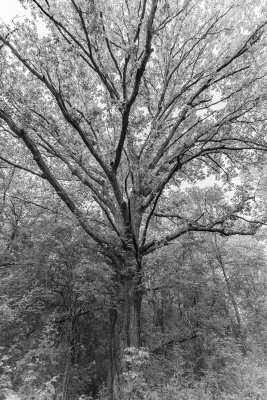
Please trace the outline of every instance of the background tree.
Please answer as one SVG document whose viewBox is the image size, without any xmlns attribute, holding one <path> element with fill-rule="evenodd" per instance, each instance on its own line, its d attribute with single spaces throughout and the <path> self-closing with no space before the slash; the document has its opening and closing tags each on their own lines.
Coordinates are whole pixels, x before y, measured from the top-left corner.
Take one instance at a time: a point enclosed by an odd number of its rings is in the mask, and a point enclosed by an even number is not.
<svg viewBox="0 0 267 400">
<path fill-rule="evenodd" d="M 173 399 L 182 396 L 186 399 L 204 397 L 233 399 L 265 398 L 264 380 L 266 349 L 265 333 L 266 329 L 265 293 L 266 289 L 266 258 L 262 244 L 265 234 L 263 230 L 253 238 L 237 236 L 233 238 L 225 238 L 216 234 L 216 238 L 208 233 L 189 232 L 170 246 L 160 248 L 146 258 L 144 265 L 144 283 L 142 321 L 142 343 L 148 350 L 131 350 L 125 355 L 124 372 L 120 379 L 121 398 L 129 397 L 134 399 L 151 395 Z M 79 228 L 76 223 L 65 215 L 52 212 L 53 208 L 34 215 L 40 207 L 32 205 L 33 193 L 28 187 L 24 196 L 24 204 L 19 203 L 19 210 L 23 209 L 17 236 L 9 247 L 4 248 L 0 258 L 1 276 L 1 379 L 0 383 L 3 388 L 11 387 L 24 399 L 60 399 L 62 395 L 71 400 L 82 394 L 90 394 L 96 399 L 102 383 L 108 381 L 110 372 L 107 363 L 109 352 L 109 319 L 110 299 L 114 289 L 111 283 L 111 270 L 88 241 L 87 236 Z M 209 196 L 209 206 L 220 209 L 214 187 L 197 190 L 189 189 L 180 193 L 184 201 L 184 213 L 187 206 L 194 208 L 196 199 Z M 16 172 L 6 197 L 14 196 L 16 186 L 21 191 L 19 179 L 16 183 Z M 222 258 L 228 281 L 227 286 L 217 254 Z M 11 208 L 2 218 L 4 223 L 10 220 Z M 241 318 L 242 332 L 241 336 L 235 306 Z M 30 216 L 35 217 L 29 229 Z M 159 230 L 164 232 L 164 223 Z M 22 233 L 27 233 L 27 241 Z"/>
<path fill-rule="evenodd" d="M 255 205 L 255 196 L 249 190 L 237 189 L 232 197 L 219 198 L 223 192 L 219 190 L 214 195 L 220 202 L 215 206 L 208 205 L 205 197 L 200 198 L 201 205 L 190 206 L 178 200 L 182 182 L 189 180 L 193 181 L 222 172 L 223 179 L 230 181 L 242 169 L 248 168 L 250 164 L 262 161 L 262 152 L 266 150 L 265 128 L 266 68 L 266 19 L 263 5 L 249 2 L 241 9 L 239 3 L 195 1 L 136 1 L 100 2 L 76 0 L 52 2 L 33 0 L 23 2 L 31 7 L 34 17 L 46 20 L 46 32 L 41 36 L 33 20 L 10 27 L 1 25 L 1 94 L 0 105 L 2 162 L 23 169 L 48 182 L 78 221 L 88 236 L 88 243 L 96 242 L 98 253 L 105 257 L 112 270 L 113 289 L 110 302 L 110 382 L 111 398 L 118 399 L 118 376 L 121 371 L 122 352 L 125 347 L 141 345 L 141 317 L 143 258 L 189 232 L 215 232 L 228 236 L 238 234 L 253 234 L 264 220 Z M 166 218 L 172 218 L 172 224 L 166 222 Z M 247 219 L 247 207 L 251 208 Z"/>
</svg>

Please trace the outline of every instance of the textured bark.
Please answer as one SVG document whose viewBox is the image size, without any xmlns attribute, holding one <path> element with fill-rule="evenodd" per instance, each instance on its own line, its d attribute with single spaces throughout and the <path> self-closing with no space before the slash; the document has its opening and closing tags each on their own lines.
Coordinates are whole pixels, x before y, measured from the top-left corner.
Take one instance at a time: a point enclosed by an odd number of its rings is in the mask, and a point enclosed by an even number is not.
<svg viewBox="0 0 267 400">
<path fill-rule="evenodd" d="M 125 263 L 125 269 L 128 273 L 121 275 L 117 275 L 114 282 L 115 292 L 109 314 L 110 318 L 110 342 L 109 353 L 110 363 L 108 383 L 110 400 L 117 400 L 119 395 L 119 377 L 122 372 L 122 361 L 124 349 L 128 347 L 141 347 L 141 314 L 142 292 L 140 291 L 141 279 L 136 265 L 135 271 L 133 271 L 133 262 L 126 261 L 128 266 Z"/>
</svg>

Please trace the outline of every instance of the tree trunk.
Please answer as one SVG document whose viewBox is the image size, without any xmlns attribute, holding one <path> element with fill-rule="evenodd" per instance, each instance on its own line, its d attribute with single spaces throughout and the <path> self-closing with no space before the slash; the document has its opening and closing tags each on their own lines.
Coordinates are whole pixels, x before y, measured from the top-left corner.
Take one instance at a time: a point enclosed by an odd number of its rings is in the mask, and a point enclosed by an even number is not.
<svg viewBox="0 0 267 400">
<path fill-rule="evenodd" d="M 216 236 L 215 235 L 216 253 L 216 257 L 219 264 L 221 268 L 224 278 L 229 298 L 234 310 L 238 330 L 237 335 L 241 342 L 241 350 L 244 356 L 248 355 L 247 354 L 247 350 L 245 333 L 242 324 L 241 316 L 239 310 L 239 308 L 232 291 L 230 282 L 229 278 L 227 274 L 226 267 L 221 254 L 218 247 Z"/>
<path fill-rule="evenodd" d="M 68 400 L 68 389 L 70 376 L 71 362 L 71 350 L 68 345 L 67 353 L 67 357 L 64 374 L 62 389 L 62 400 Z"/>
<path fill-rule="evenodd" d="M 76 351 L 75 334 L 76 324 L 77 320 L 75 315 L 71 316 L 71 320 L 70 323 L 68 336 L 67 341 L 67 356 L 64 374 L 63 380 L 62 391 L 62 400 L 68 400 L 68 392 L 70 377 L 72 365 L 76 364 L 75 363 Z"/>
<path fill-rule="evenodd" d="M 115 280 L 115 292 L 113 296 L 111 307 L 109 312 L 110 324 L 110 339 L 109 354 L 110 362 L 108 384 L 110 400 L 119 400 L 119 377 L 122 372 L 122 361 L 124 349 L 128 347 L 141 347 L 141 313 L 142 293 L 140 289 L 141 281 L 141 277 L 137 267 L 133 273 L 132 263 L 130 268 L 125 270 L 128 272 L 124 274 L 117 274 Z"/>
</svg>

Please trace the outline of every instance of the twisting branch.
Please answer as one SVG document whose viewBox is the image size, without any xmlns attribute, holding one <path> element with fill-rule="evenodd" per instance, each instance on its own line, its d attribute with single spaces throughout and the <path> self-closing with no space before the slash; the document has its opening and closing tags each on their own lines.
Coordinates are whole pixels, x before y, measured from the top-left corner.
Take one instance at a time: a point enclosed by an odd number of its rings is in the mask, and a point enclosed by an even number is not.
<svg viewBox="0 0 267 400">
<path fill-rule="evenodd" d="M 85 219 L 84 215 L 69 196 L 66 190 L 62 187 L 49 168 L 46 163 L 36 144 L 25 130 L 19 128 L 12 118 L 6 114 L 3 110 L 0 109 L 0 118 L 5 121 L 11 130 L 20 138 L 21 138 L 31 153 L 35 161 L 42 172 L 42 178 L 47 180 L 70 210 L 76 217 L 78 219 L 80 224 L 87 233 L 92 238 L 99 244 L 104 247 L 108 245 L 108 242 L 94 230 L 89 226 Z"/>
<path fill-rule="evenodd" d="M 100 67 L 95 60 L 93 56 L 92 51 L 87 51 L 83 45 L 65 26 L 52 15 L 44 9 L 40 3 L 36 0 L 32 0 L 45 16 L 52 21 L 53 24 L 58 28 L 60 32 L 62 31 L 82 50 L 85 55 L 91 62 L 94 70 L 97 74 L 110 94 L 111 98 L 115 99 L 120 97 L 119 96 L 115 89 L 113 84 L 107 74 L 101 71 Z M 85 24 L 83 19 L 81 10 L 79 9 L 74 0 L 71 0 L 77 12 L 81 19 L 83 25 L 83 29 L 84 29 L 89 41 L 89 38 Z"/>
<path fill-rule="evenodd" d="M 118 71 L 120 78 L 122 78 L 122 74 L 118 63 L 113 52 L 111 48 L 109 39 L 108 39 L 104 22 L 103 14 L 101 11 L 100 15 L 102 23 L 102 27 L 105 38 L 105 43 L 106 41 L 107 48 L 111 57 L 113 61 L 117 71 Z"/>
<path fill-rule="evenodd" d="M 245 53 L 249 51 L 250 47 L 254 45 L 258 42 L 262 35 L 267 24 L 267 21 L 265 21 L 254 30 L 254 31 L 239 48 L 235 51 L 233 55 L 229 57 L 220 64 L 216 69 L 211 76 L 202 76 L 201 74 L 196 78 L 196 82 L 191 83 L 190 86 L 191 86 L 203 79 L 205 80 L 196 91 L 192 94 L 184 107 L 181 111 L 176 121 L 173 125 L 167 137 L 160 147 L 155 156 L 151 162 L 149 168 L 152 169 L 156 166 L 162 156 L 168 147 L 170 143 L 181 124 L 186 118 L 188 114 L 190 109 L 196 105 L 194 103 L 199 96 L 209 88 L 216 83 L 222 80 L 239 72 L 243 72 L 247 67 L 237 68 L 234 71 L 228 72 L 221 76 L 218 74 L 225 69 L 237 59 L 241 57 Z M 166 107 L 169 108 L 174 102 L 183 92 L 187 90 L 186 86 L 180 90 L 180 92 L 173 97 L 158 117 L 159 120 L 165 111 L 166 113 Z"/>
<path fill-rule="evenodd" d="M 173 233 L 162 238 L 158 240 L 154 240 L 146 244 L 141 250 L 142 255 L 146 255 L 156 250 L 161 247 L 169 245 L 171 241 L 176 239 L 189 232 L 199 232 L 214 233 L 218 233 L 224 236 L 233 236 L 235 235 L 250 236 L 255 234 L 255 229 L 251 229 L 250 231 L 232 230 L 227 230 L 220 226 L 215 225 L 221 225 L 221 221 L 213 223 L 208 226 L 191 226 L 190 224 L 181 228 Z"/>
<path fill-rule="evenodd" d="M 41 178 L 43 178 L 43 174 L 41 174 L 35 171 L 21 165 L 13 162 L 10 160 L 9 160 L 2 156 L 0 156 L 0 160 L 1 160 L 6 163 L 16 168 L 37 176 Z M 1 109 L 0 111 L 0 118 L 1 116 Z"/>
<path fill-rule="evenodd" d="M 21 54 L 17 51 L 15 47 L 2 36 L 0 34 L 0 40 L 2 40 L 7 47 L 11 50 L 14 55 L 25 67 L 34 76 L 44 84 L 48 89 L 57 103 L 61 111 L 63 116 L 68 123 L 77 131 L 79 135 L 90 152 L 96 160 L 103 170 L 108 178 L 114 189 L 114 192 L 119 205 L 121 205 L 122 200 L 122 196 L 120 192 L 118 184 L 112 172 L 104 161 L 100 156 L 96 150 L 92 141 L 88 137 L 85 131 L 81 127 L 77 121 L 68 110 L 62 96 L 47 78 L 31 66 L 26 59 L 23 58 Z"/>
<path fill-rule="evenodd" d="M 138 94 L 142 78 L 145 71 L 146 66 L 151 54 L 152 50 L 151 46 L 152 42 L 153 32 L 153 23 L 156 13 L 158 0 L 152 0 L 152 3 L 150 13 L 147 24 L 146 38 L 146 42 L 144 52 L 139 66 L 136 73 L 135 78 L 134 84 L 130 98 L 126 101 L 122 115 L 122 122 L 120 136 L 116 151 L 115 160 L 113 166 L 113 170 L 116 172 L 119 166 L 126 137 L 129 121 L 129 117 L 131 109 L 135 101 Z"/>
<path fill-rule="evenodd" d="M 189 232 L 197 232 L 218 233 L 224 236 L 243 235 L 254 235 L 259 227 L 267 222 L 265 220 L 259 221 L 249 221 L 244 218 L 242 219 L 248 223 L 248 227 L 245 229 L 241 228 L 237 229 L 233 227 L 234 228 L 228 228 L 225 224 L 227 221 L 235 219 L 241 219 L 242 217 L 236 214 L 241 212 L 246 202 L 254 198 L 250 196 L 245 199 L 242 199 L 240 203 L 236 205 L 234 209 L 227 213 L 223 216 L 206 224 L 200 224 L 199 222 L 204 215 L 203 213 L 193 221 L 188 221 L 184 220 L 184 224 L 175 231 L 157 240 L 154 239 L 147 243 L 142 246 L 141 252 L 144 256 L 154 251 L 159 248 L 167 245 L 174 240 Z M 255 228 L 255 224 L 257 225 Z"/>
</svg>

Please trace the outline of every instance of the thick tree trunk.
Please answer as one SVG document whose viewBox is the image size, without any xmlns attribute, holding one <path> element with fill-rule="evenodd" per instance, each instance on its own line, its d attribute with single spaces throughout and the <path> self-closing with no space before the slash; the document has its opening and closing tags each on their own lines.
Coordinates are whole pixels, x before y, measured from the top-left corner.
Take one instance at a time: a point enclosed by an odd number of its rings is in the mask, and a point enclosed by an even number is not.
<svg viewBox="0 0 267 400">
<path fill-rule="evenodd" d="M 119 377 L 122 372 L 122 361 L 124 349 L 128 347 L 141 347 L 141 313 L 142 293 L 140 289 L 141 281 L 140 275 L 137 269 L 133 272 L 132 265 L 127 274 L 119 275 L 116 278 L 115 284 L 116 288 L 109 314 L 110 320 L 110 346 L 109 351 L 110 365 L 108 383 L 110 396 L 110 400 L 118 400 L 119 396 Z"/>
</svg>

